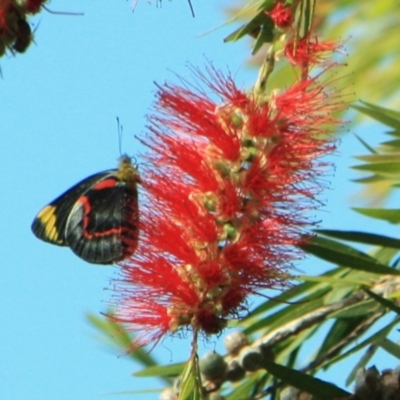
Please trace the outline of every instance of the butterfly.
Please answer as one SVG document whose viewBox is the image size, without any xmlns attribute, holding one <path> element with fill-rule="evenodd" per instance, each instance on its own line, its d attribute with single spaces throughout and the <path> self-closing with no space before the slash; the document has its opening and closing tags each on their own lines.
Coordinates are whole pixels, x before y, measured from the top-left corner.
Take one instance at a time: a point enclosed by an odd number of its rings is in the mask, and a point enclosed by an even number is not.
<svg viewBox="0 0 400 400">
<path fill-rule="evenodd" d="M 51 202 L 38 213 L 33 222 L 31 228 L 36 237 L 46 242 L 61 246 L 68 246 L 78 256 L 89 263 L 100 264 L 111 264 L 126 259 L 134 253 L 138 245 L 139 223 L 138 198 L 137 185 L 140 181 L 139 173 L 129 157 L 125 155 L 120 158 L 118 168 L 97 173 L 82 180 Z"/>
</svg>

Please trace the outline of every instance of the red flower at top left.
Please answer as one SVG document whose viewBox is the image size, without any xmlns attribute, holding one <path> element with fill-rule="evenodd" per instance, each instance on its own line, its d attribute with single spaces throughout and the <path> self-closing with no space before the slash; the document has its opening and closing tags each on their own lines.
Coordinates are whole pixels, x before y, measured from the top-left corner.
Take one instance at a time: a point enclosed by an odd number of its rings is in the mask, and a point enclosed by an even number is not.
<svg viewBox="0 0 400 400">
<path fill-rule="evenodd" d="M 12 54 L 25 52 L 33 40 L 32 30 L 27 20 L 28 16 L 39 12 L 46 0 L 26 0 L 17 2 L 13 0 L 0 0 L 0 57 L 4 55 L 8 49 Z"/>
</svg>

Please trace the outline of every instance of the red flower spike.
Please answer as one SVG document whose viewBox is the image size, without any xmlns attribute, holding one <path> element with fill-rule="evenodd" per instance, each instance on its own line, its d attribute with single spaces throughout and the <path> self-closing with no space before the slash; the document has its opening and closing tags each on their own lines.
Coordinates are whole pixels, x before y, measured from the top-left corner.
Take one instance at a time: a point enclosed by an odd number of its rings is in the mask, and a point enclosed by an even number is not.
<svg viewBox="0 0 400 400">
<path fill-rule="evenodd" d="M 316 65 L 321 66 L 333 64 L 331 58 L 332 53 L 337 51 L 338 47 L 337 43 L 333 41 L 319 41 L 317 37 L 311 37 L 307 36 L 298 40 L 292 39 L 287 42 L 285 46 L 284 52 L 290 63 L 295 66 L 308 69 Z"/>
<path fill-rule="evenodd" d="M 187 327 L 207 335 L 220 332 L 229 319 L 240 317 L 247 310 L 246 297 L 263 289 L 283 287 L 288 279 L 287 271 L 302 254 L 296 245 L 304 241 L 304 233 L 312 224 L 306 213 L 319 205 L 315 198 L 323 188 L 318 178 L 326 165 L 317 158 L 335 149 L 334 142 L 328 138 L 329 126 L 338 122 L 331 115 L 341 105 L 317 78 L 308 78 L 294 84 L 281 93 L 272 92 L 267 103 L 238 89 L 231 77 L 225 77 L 209 66 L 207 76 L 195 70 L 196 77 L 205 85 L 206 90 L 184 81 L 182 86 L 159 85 L 154 113 L 149 116 L 149 133 L 144 142 L 151 150 L 145 155 L 148 167 L 141 171 L 144 194 L 140 227 L 140 245 L 133 257 L 121 265 L 121 280 L 116 283 L 116 319 L 132 330 L 141 332 L 137 347 L 160 339 L 164 335 Z M 207 95 L 210 91 L 219 98 L 216 102 Z"/>
<path fill-rule="evenodd" d="M 282 2 L 278 2 L 271 11 L 265 13 L 271 17 L 277 27 L 282 29 L 289 28 L 291 25 L 293 18 L 292 11 L 291 7 L 287 6 L 285 6 Z"/>
<path fill-rule="evenodd" d="M 11 14 L 15 13 L 14 8 L 15 10 L 14 6 L 11 2 L 11 0 L 0 0 L 0 40 L 8 34 L 9 34 L 9 19 Z"/>
</svg>

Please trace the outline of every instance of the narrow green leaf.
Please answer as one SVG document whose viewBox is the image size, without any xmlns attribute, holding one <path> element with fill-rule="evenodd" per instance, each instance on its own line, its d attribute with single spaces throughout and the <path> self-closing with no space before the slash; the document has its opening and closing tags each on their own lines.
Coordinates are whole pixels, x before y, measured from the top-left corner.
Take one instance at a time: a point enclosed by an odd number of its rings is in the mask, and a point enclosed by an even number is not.
<svg viewBox="0 0 400 400">
<path fill-rule="evenodd" d="M 306 308 L 302 308 L 299 312 L 297 307 L 312 307 L 316 307 L 320 301 L 326 301 L 325 295 L 330 293 L 331 289 L 331 284 L 326 282 L 308 282 L 295 286 L 279 295 L 266 301 L 250 313 L 249 316 L 242 320 L 240 325 L 245 328 L 245 333 L 250 334 L 262 329 L 266 329 L 270 330 L 273 326 L 278 326 L 285 322 L 290 322 L 294 315 L 300 314 L 306 311 Z M 335 268 L 323 274 L 323 276 L 331 276 L 340 279 L 344 282 L 349 273 L 354 271 L 343 268 Z M 297 313 L 292 315 L 287 307 L 286 307 L 268 316 L 263 315 L 275 308 L 280 308 L 289 302 L 291 306 L 290 310 Z M 291 299 L 295 299 L 293 306 L 290 302 Z M 317 302 L 313 303 L 314 299 Z"/>
<path fill-rule="evenodd" d="M 323 282 L 336 287 L 341 286 L 352 286 L 350 287 L 358 286 L 367 285 L 368 283 L 367 279 L 363 279 L 348 277 L 345 279 L 339 277 L 337 278 L 328 277 L 324 276 L 317 276 L 299 275 L 301 276 L 297 276 L 297 279 L 310 282 Z"/>
<path fill-rule="evenodd" d="M 314 293 L 315 297 L 316 298 L 312 298 L 312 296 L 306 300 L 293 304 L 292 303 L 290 307 L 286 307 L 279 311 L 267 317 L 265 317 L 254 322 L 252 325 L 245 329 L 245 334 L 249 335 L 261 329 L 268 328 L 269 332 L 284 325 L 320 307 L 324 304 L 324 299 L 323 295 L 329 291 L 329 289 L 323 289 L 317 293 Z"/>
<path fill-rule="evenodd" d="M 392 110 L 374 105 L 366 102 L 361 102 L 365 105 L 354 105 L 351 107 L 388 126 L 392 127 L 395 129 L 400 129 L 400 113 L 396 112 Z"/>
<path fill-rule="evenodd" d="M 329 239 L 319 237 L 315 237 L 305 244 L 299 246 L 305 251 L 327 261 L 340 265 L 349 267 L 354 269 L 361 270 L 371 273 L 400 275 L 400 271 L 379 263 L 374 258 L 351 247 Z"/>
<path fill-rule="evenodd" d="M 254 316 L 258 316 L 260 314 L 265 313 L 271 309 L 278 307 L 282 304 L 284 304 L 291 299 L 309 291 L 313 288 L 318 286 L 318 284 L 313 282 L 306 282 L 283 292 L 279 295 L 275 297 L 269 299 L 254 309 L 249 317 L 242 320 L 245 321 L 250 318 L 251 320 Z M 323 274 L 323 276 L 336 276 L 340 278 L 347 274 L 349 272 L 347 270 L 340 268 L 335 268 L 330 270 Z M 319 290 L 320 288 L 316 289 Z"/>
<path fill-rule="evenodd" d="M 335 385 L 290 368 L 276 364 L 271 361 L 264 361 L 264 365 L 265 369 L 277 378 L 289 385 L 293 386 L 313 395 L 326 400 L 350 396 L 351 394 Z"/>
<path fill-rule="evenodd" d="M 358 370 L 361 368 L 365 368 L 366 365 L 376 352 L 378 348 L 378 344 L 373 344 L 368 347 L 363 355 L 353 368 L 350 373 L 346 379 L 346 386 L 350 385 L 353 382 L 357 375 Z"/>
<path fill-rule="evenodd" d="M 240 400 L 247 399 L 251 398 L 251 394 L 253 391 L 254 386 L 258 383 L 257 382 L 260 378 L 259 379 L 261 371 L 256 373 L 252 374 L 244 380 L 236 387 L 226 396 L 223 397 L 227 400 Z M 263 372 L 263 376 L 265 374 L 264 370 Z"/>
<path fill-rule="evenodd" d="M 270 381 L 271 375 L 265 372 L 264 373 L 260 375 L 259 379 L 256 380 L 253 386 L 250 398 L 253 398 L 262 393 L 268 381 Z"/>
<path fill-rule="evenodd" d="M 400 359 L 400 346 L 395 343 L 387 338 L 385 338 L 379 342 L 379 346 L 389 353 L 390 354 L 399 359 Z"/>
<path fill-rule="evenodd" d="M 294 368 L 297 364 L 297 358 L 305 342 L 311 338 L 317 331 L 319 328 L 319 326 L 315 326 L 304 330 L 298 333 L 282 343 L 278 343 L 274 348 L 275 357 L 273 361 L 279 364 L 284 364 L 290 368 Z"/>
<path fill-rule="evenodd" d="M 356 134 L 354 134 L 355 136 L 366 149 L 373 154 L 377 154 L 376 150 L 372 147 L 365 141 L 359 136 Z"/>
<path fill-rule="evenodd" d="M 330 291 L 325 297 L 325 304 L 330 304 L 335 303 L 344 299 L 352 294 L 357 290 L 359 290 L 359 286 L 354 286 L 353 284 L 345 286 L 344 285 L 336 286 L 332 286 Z M 367 278 L 368 274 L 354 270 L 352 270 L 350 274 L 345 278 L 349 277 L 352 278 L 353 276 L 360 278 L 360 275 L 362 275 L 362 279 Z M 368 282 L 366 286 L 371 282 Z"/>
<path fill-rule="evenodd" d="M 386 162 L 386 163 L 390 162 L 394 163 L 399 162 L 399 155 L 397 154 L 386 153 L 384 154 L 374 154 L 357 156 L 353 157 L 359 160 L 368 162 L 373 163 L 381 163 Z"/>
<path fill-rule="evenodd" d="M 273 21 L 269 18 L 264 21 L 262 25 L 259 33 L 253 47 L 252 54 L 253 55 L 255 55 L 260 48 L 261 48 L 264 43 L 271 43 L 273 39 L 274 35 L 274 25 Z"/>
<path fill-rule="evenodd" d="M 393 136 L 397 138 L 400 138 L 400 131 L 398 130 L 392 130 L 394 131 L 389 131 L 385 133 L 388 135 Z"/>
<path fill-rule="evenodd" d="M 393 162 L 387 161 L 389 162 L 379 162 L 369 163 L 353 166 L 350 168 L 355 169 L 361 171 L 366 171 L 375 173 L 387 176 L 397 176 L 400 172 L 400 162 Z"/>
<path fill-rule="evenodd" d="M 320 349 L 319 350 L 316 358 L 317 358 L 335 348 L 335 352 L 329 355 L 329 359 L 340 353 L 343 347 L 347 346 L 356 339 L 351 337 L 355 329 L 356 329 L 369 317 L 364 315 L 359 317 L 347 318 L 343 318 L 337 319 L 329 330 L 325 337 Z M 338 343 L 342 344 L 339 349 L 337 347 Z"/>
<path fill-rule="evenodd" d="M 370 300 L 371 301 L 364 301 L 361 303 L 353 304 L 349 306 L 337 311 L 333 313 L 328 317 L 333 318 L 351 318 L 369 315 L 378 311 L 378 307 L 374 301 Z"/>
<path fill-rule="evenodd" d="M 315 0 L 302 0 L 299 9 L 299 20 L 298 18 L 299 34 L 300 38 L 305 37 L 309 32 L 313 22 L 315 7 Z"/>
<path fill-rule="evenodd" d="M 382 180 L 386 180 L 386 178 L 380 176 L 374 175 L 373 175 L 363 178 L 353 179 L 350 181 L 357 183 L 364 184 L 368 184 L 377 182 L 381 182 Z"/>
<path fill-rule="evenodd" d="M 111 319 L 104 317 L 100 317 L 87 312 L 86 317 L 90 324 L 94 326 L 97 330 L 101 332 L 108 344 L 121 349 L 125 353 L 126 353 L 131 357 L 145 366 L 152 366 L 157 365 L 157 362 L 148 352 L 141 348 L 137 349 L 134 351 L 129 351 L 132 347 L 133 338 L 127 333 L 123 325 L 117 323 Z"/>
<path fill-rule="evenodd" d="M 174 377 L 179 376 L 182 372 L 185 365 L 184 363 L 175 363 L 177 364 L 163 365 L 156 365 L 139 371 L 132 374 L 137 377 Z"/>
<path fill-rule="evenodd" d="M 198 364 L 198 358 L 197 354 L 187 362 L 181 377 L 181 382 L 179 394 L 179 400 L 201 400 L 207 398 L 203 393 L 203 389 L 201 383 L 200 371 Z"/>
<path fill-rule="evenodd" d="M 371 297 L 379 303 L 393 311 L 399 315 L 400 315 L 400 307 L 396 305 L 393 301 L 386 299 L 379 295 L 373 292 L 366 288 L 362 289 Z"/>
<path fill-rule="evenodd" d="M 386 141 L 382 142 L 382 145 L 390 147 L 400 147 L 400 139 L 393 139 L 395 140 Z"/>
<path fill-rule="evenodd" d="M 387 236 L 364 232 L 356 231 L 326 230 L 328 229 L 318 229 L 314 232 L 328 236 L 333 237 L 344 240 L 374 245 L 385 247 L 396 248 L 400 249 L 400 240 L 393 238 Z M 399 214 L 400 216 L 400 209 Z"/>
<path fill-rule="evenodd" d="M 335 253 L 342 254 L 342 255 L 352 257 L 371 262 L 376 261 L 373 257 L 368 254 L 358 250 L 355 248 L 337 241 L 319 236 L 314 236 L 309 240 L 305 242 L 300 247 L 311 245 L 317 248 L 321 249 L 321 251 L 325 250 L 329 250 Z"/>
<path fill-rule="evenodd" d="M 261 9 L 258 12 L 248 23 L 243 25 L 225 38 L 224 42 L 236 41 L 248 34 L 253 36 L 264 24 L 270 25 L 269 20 L 273 23 L 269 15 L 264 12 L 269 9 L 270 9 L 273 4 L 273 0 L 267 0 L 272 5 L 263 5 Z"/>
<path fill-rule="evenodd" d="M 393 260 L 394 257 L 399 256 L 399 250 L 397 249 L 392 248 L 388 247 L 377 247 L 372 250 L 375 258 L 378 262 L 383 263 L 381 264 L 389 265 L 393 268 L 398 269 L 398 260 Z"/>
<path fill-rule="evenodd" d="M 352 355 L 367 346 L 375 343 L 383 338 L 387 337 L 390 332 L 392 328 L 398 325 L 400 321 L 399 316 L 390 323 L 381 329 L 364 340 L 360 343 L 358 343 L 353 347 L 344 353 L 338 355 L 333 358 L 323 365 L 324 368 L 327 368 L 332 365 L 337 363 L 342 360 Z"/>
<path fill-rule="evenodd" d="M 391 209 L 369 208 L 351 208 L 355 211 L 363 215 L 373 218 L 377 219 L 384 220 L 391 223 L 396 224 L 400 223 L 400 209 Z"/>
</svg>

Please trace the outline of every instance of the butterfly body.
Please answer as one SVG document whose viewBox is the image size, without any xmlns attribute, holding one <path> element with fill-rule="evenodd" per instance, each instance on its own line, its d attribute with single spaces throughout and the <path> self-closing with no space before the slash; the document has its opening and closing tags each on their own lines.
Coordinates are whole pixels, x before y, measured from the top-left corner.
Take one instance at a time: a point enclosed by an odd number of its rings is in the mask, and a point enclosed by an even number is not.
<svg viewBox="0 0 400 400">
<path fill-rule="evenodd" d="M 97 173 L 86 178 L 72 187 L 41 210 L 32 223 L 32 231 L 41 240 L 60 246 L 68 246 L 77 255 L 88 262 L 98 264 L 110 264 L 126 259 L 135 252 L 137 246 L 139 217 L 138 212 L 138 201 L 137 184 L 140 180 L 137 170 L 132 164 L 129 157 L 123 156 L 120 160 L 119 168 Z"/>
</svg>

